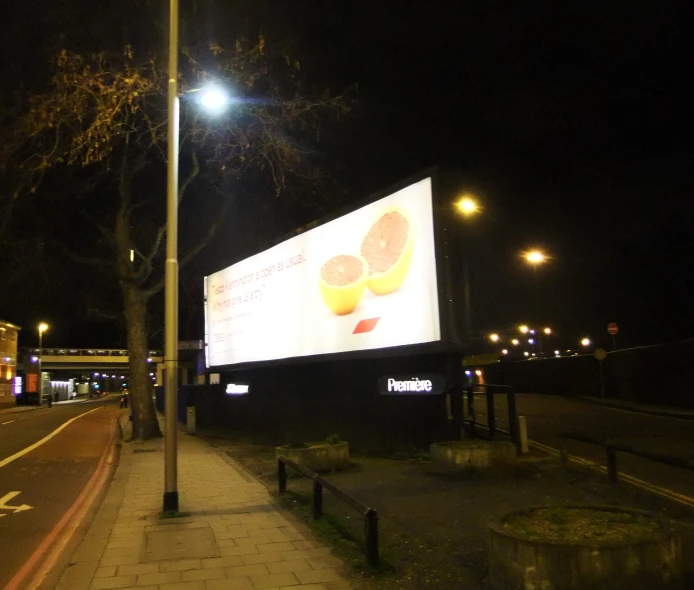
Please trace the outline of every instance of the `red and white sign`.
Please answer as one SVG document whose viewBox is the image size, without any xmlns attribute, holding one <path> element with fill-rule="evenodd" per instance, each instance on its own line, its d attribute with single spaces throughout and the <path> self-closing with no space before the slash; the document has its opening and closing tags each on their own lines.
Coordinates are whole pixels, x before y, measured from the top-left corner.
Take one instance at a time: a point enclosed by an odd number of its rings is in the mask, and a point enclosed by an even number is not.
<svg viewBox="0 0 694 590">
<path fill-rule="evenodd" d="M 210 367 L 232 364 L 418 344 L 436 341 L 441 339 L 435 253 L 431 178 L 426 178 L 360 209 L 290 239 L 207 277 L 205 281 L 207 361 Z"/>
<path fill-rule="evenodd" d="M 618 324 L 613 322 L 608 324 L 607 329 L 608 333 L 612 335 L 617 335 L 618 331 Z"/>
</svg>

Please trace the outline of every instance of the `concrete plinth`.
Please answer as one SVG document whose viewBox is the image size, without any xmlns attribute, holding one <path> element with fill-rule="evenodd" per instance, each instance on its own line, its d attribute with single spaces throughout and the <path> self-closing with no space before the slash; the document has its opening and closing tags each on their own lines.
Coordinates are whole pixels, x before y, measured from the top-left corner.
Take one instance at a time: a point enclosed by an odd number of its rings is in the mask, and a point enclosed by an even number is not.
<svg viewBox="0 0 694 590">
<path fill-rule="evenodd" d="M 304 447 L 300 447 L 293 445 L 287 445 L 276 447 L 276 457 L 283 456 L 292 461 L 315 472 L 321 472 L 345 469 L 349 466 L 349 443 L 344 442 L 332 443 L 323 442 L 307 443 Z"/>
<path fill-rule="evenodd" d="M 507 465 L 515 463 L 517 454 L 515 445 L 511 442 L 475 440 L 463 440 L 432 443 L 430 447 L 430 454 L 433 466 L 440 469 L 465 471 L 474 468 L 481 468 L 494 466 Z"/>
<path fill-rule="evenodd" d="M 532 532 L 532 524 L 525 524 L 525 530 L 510 526 L 509 521 L 518 515 L 525 516 L 547 508 L 541 507 L 512 513 L 491 524 L 488 555 L 489 585 L 496 590 L 596 590 L 681 590 L 683 586 L 682 545 L 681 535 L 655 516 L 639 511 L 618 508 L 582 507 L 564 507 L 559 510 L 574 510 L 603 512 L 600 522 L 604 522 L 604 511 L 613 512 L 618 523 L 622 519 L 629 520 L 629 515 L 637 515 L 642 519 L 652 519 L 657 526 L 644 527 L 642 535 L 637 524 L 630 533 L 621 533 L 622 539 L 602 541 L 598 539 L 575 540 L 576 531 L 568 518 L 566 528 L 567 541 L 535 538 L 542 533 Z M 600 530 L 609 530 L 609 524 L 596 526 Z"/>
</svg>

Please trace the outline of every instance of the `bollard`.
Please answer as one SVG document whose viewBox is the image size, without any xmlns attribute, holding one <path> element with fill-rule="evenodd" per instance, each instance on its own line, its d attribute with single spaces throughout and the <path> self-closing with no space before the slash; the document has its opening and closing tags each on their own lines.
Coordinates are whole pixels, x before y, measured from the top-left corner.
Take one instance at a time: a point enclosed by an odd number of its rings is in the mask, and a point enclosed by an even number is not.
<svg viewBox="0 0 694 590">
<path fill-rule="evenodd" d="M 286 465 L 282 459 L 278 459 L 278 490 L 280 495 L 286 492 L 287 480 Z"/>
<path fill-rule="evenodd" d="M 494 403 L 494 395 L 490 387 L 486 387 L 487 415 L 488 422 L 487 426 L 489 430 L 489 434 L 492 439 L 495 437 L 496 429 L 495 408 Z"/>
<path fill-rule="evenodd" d="M 524 416 L 517 416 L 517 425 L 518 441 L 514 440 L 519 447 L 521 454 L 529 454 L 529 448 L 526 417 Z"/>
<path fill-rule="evenodd" d="M 186 420 L 187 433 L 191 434 L 195 434 L 196 430 L 196 409 L 193 405 L 193 407 L 187 407 Z"/>
<path fill-rule="evenodd" d="M 367 562 L 373 567 L 377 566 L 379 562 L 378 528 L 378 515 L 376 511 L 370 508 L 365 515 L 365 532 L 366 548 Z"/>
<path fill-rule="evenodd" d="M 568 464 L 569 460 L 569 455 L 567 447 L 567 443 L 565 438 L 562 438 L 560 445 L 560 462 L 564 465 Z"/>
<path fill-rule="evenodd" d="M 316 520 L 321 518 L 322 514 L 322 484 L 318 481 L 314 479 L 313 488 L 313 518 Z"/>
<path fill-rule="evenodd" d="M 606 444 L 607 464 L 607 468 L 608 480 L 610 484 L 616 484 L 618 481 L 618 475 L 616 457 L 616 453 L 615 449 Z"/>
</svg>

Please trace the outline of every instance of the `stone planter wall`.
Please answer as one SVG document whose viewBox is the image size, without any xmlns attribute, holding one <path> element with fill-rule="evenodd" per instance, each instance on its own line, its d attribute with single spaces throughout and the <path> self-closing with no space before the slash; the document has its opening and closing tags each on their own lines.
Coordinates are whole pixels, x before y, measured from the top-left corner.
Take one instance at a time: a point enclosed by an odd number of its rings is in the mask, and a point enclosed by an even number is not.
<svg viewBox="0 0 694 590">
<path fill-rule="evenodd" d="M 289 445 L 282 446 L 276 448 L 276 457 L 283 456 L 292 461 L 315 472 L 321 472 L 345 469 L 349 466 L 349 445 L 346 441 L 333 444 L 325 442 L 317 442 L 315 443 L 307 443 L 306 448 L 294 448 Z"/>
<path fill-rule="evenodd" d="M 517 455 L 516 448 L 513 443 L 501 441 L 463 440 L 434 443 L 430 444 L 430 454 L 433 465 L 439 468 L 453 470 L 467 470 L 473 468 L 481 468 L 515 463 Z"/>
<path fill-rule="evenodd" d="M 665 527 L 661 534 L 639 539 L 617 542 L 586 541 L 582 543 L 530 540 L 514 534 L 503 527 L 504 521 L 519 513 L 513 513 L 490 525 L 490 536 L 488 556 L 489 585 L 496 590 L 593 590 L 683 590 L 682 542 L 680 534 L 675 530 Z M 645 514 L 637 511 L 596 507 L 595 510 L 610 510 Z"/>
</svg>

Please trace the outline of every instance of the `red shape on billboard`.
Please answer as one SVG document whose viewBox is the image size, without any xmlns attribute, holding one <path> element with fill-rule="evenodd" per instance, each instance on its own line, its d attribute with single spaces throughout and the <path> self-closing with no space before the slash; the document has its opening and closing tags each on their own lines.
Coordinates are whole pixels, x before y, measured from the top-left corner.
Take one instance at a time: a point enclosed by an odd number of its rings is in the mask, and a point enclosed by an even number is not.
<svg viewBox="0 0 694 590">
<path fill-rule="evenodd" d="M 377 324 L 381 317 L 376 317 L 378 318 L 373 318 L 362 320 L 357 324 L 352 334 L 366 333 L 370 332 L 374 330 Z"/>
</svg>

